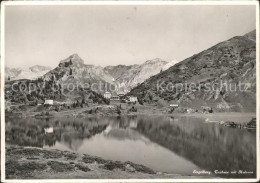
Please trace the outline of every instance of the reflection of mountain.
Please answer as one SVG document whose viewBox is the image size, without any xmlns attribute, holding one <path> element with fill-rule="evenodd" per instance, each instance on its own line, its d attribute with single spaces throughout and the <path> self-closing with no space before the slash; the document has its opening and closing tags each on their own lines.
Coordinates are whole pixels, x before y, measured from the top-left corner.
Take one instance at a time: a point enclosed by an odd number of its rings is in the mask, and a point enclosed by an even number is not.
<svg viewBox="0 0 260 183">
<path fill-rule="evenodd" d="M 84 131 L 76 130 L 71 130 L 68 132 L 63 133 L 61 138 L 61 142 L 70 149 L 74 151 L 77 151 L 82 145 L 84 139 L 86 139 L 90 138 L 95 135 L 100 133 L 105 130 L 105 129 L 107 125 L 105 124 L 101 124 L 85 130 Z"/>
<path fill-rule="evenodd" d="M 110 122 L 110 123 L 103 132 L 103 135 L 108 138 L 113 138 L 119 140 L 135 140 L 133 141 L 139 140 L 149 143 L 149 140 L 142 135 L 138 132 L 134 130 L 137 126 L 138 122 L 137 121 L 137 117 L 135 116 L 131 117 L 124 117 L 116 118 L 118 119 Z"/>
<path fill-rule="evenodd" d="M 16 119 L 7 119 L 6 128 L 6 142 L 12 144 L 24 146 L 40 147 L 47 146 L 51 147 L 55 145 L 57 141 L 64 143 L 68 147 L 73 150 L 78 149 L 81 145 L 83 139 L 92 137 L 97 134 L 102 132 L 107 126 L 107 122 L 105 120 L 102 124 L 97 124 L 95 120 L 94 121 L 90 120 L 88 123 L 84 123 L 80 120 L 71 121 L 70 119 L 63 119 L 61 124 L 59 120 L 51 119 L 49 121 L 45 120 L 38 119 L 32 118 L 28 118 L 26 119 L 19 119 L 19 123 L 17 123 Z M 53 129 L 52 133 L 46 133 L 46 129 L 50 129 L 49 126 Z"/>
<path fill-rule="evenodd" d="M 48 128 L 50 126 L 47 121 L 43 120 L 29 119 L 19 119 L 19 123 L 17 123 L 18 119 L 8 119 L 7 117 L 6 122 L 6 126 L 5 131 L 6 129 L 5 137 L 6 135 L 6 142 L 12 144 L 23 146 L 42 147 L 45 145 L 52 146 L 54 145 L 57 140 L 60 140 L 60 134 L 58 131 L 54 131 L 54 133 L 49 134 L 45 134 L 44 128 Z"/>
<path fill-rule="evenodd" d="M 63 136 L 62 140 L 61 138 L 61 143 L 67 147 L 71 150 L 77 152 L 78 149 L 82 146 L 83 140 L 84 139 L 74 138 L 69 138 L 69 139 Z"/>
<path fill-rule="evenodd" d="M 119 128 L 112 128 L 108 131 L 110 132 L 104 133 L 106 132 L 102 133 L 105 134 L 103 135 L 109 138 L 114 138 L 118 140 L 135 140 L 133 141 L 139 140 L 143 141 L 147 143 L 150 141 L 142 135 L 140 133 L 129 128 L 125 129 Z"/>
<path fill-rule="evenodd" d="M 256 171 L 256 139 L 255 134 L 249 133 L 248 131 L 244 131 L 240 129 L 235 129 L 219 126 L 216 124 L 208 124 L 206 125 L 200 122 L 200 119 L 182 118 L 181 117 L 180 122 L 174 121 L 170 122 L 166 120 L 159 119 L 145 119 L 139 119 L 137 130 L 153 141 L 167 148 L 181 156 L 191 161 L 198 166 L 206 170 L 239 170 Z M 234 175 L 234 177 L 254 177 L 256 174 L 238 175 Z M 157 121 L 160 120 L 160 123 Z"/>
<path fill-rule="evenodd" d="M 140 155 L 154 157 L 162 156 L 160 154 L 155 156 L 154 153 L 157 153 L 158 148 L 152 149 L 159 146 L 150 146 L 147 155 L 142 142 L 154 144 L 153 142 L 162 146 L 194 164 L 204 170 L 242 170 L 251 171 L 256 169 L 256 137 L 255 132 L 251 132 L 241 129 L 234 129 L 222 126 L 212 123 L 203 123 L 203 119 L 190 117 L 166 118 L 159 116 L 140 116 L 138 117 L 98 118 L 90 119 L 86 121 L 81 119 L 61 119 L 63 120 L 51 119 L 48 121 L 31 118 L 19 119 L 19 124 L 16 119 L 6 119 L 6 142 L 12 144 L 27 146 L 42 147 L 45 145 L 52 146 L 59 142 L 63 145 L 74 151 L 80 150 L 82 145 L 86 149 L 91 147 L 92 153 L 98 153 L 102 147 L 104 152 L 113 157 L 118 155 L 108 153 L 116 153 L 111 149 L 123 148 L 139 157 Z M 45 134 L 43 128 L 47 129 L 53 126 L 53 133 Z M 241 176 L 254 177 L 255 175 L 245 174 Z M 82 144 L 84 139 L 87 144 L 92 146 L 86 146 Z M 166 162 L 169 158 L 171 153 L 167 153 Z M 122 159 L 127 159 L 128 157 L 122 155 Z M 154 163 L 155 159 L 148 162 L 148 166 L 151 161 Z M 113 146 L 106 142 L 111 141 Z M 136 129 L 130 127 L 136 125 Z M 136 147 L 141 149 L 132 149 Z M 171 159 L 170 162 L 176 162 Z M 118 153 L 126 151 L 122 150 Z M 54 148 L 59 148 L 55 145 Z"/>
</svg>

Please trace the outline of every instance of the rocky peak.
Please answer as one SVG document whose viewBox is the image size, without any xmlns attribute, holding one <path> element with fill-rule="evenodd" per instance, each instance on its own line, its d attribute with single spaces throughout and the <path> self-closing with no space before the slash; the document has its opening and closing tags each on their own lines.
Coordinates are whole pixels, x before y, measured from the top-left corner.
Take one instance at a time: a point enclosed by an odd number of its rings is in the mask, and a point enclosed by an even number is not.
<svg viewBox="0 0 260 183">
<path fill-rule="evenodd" d="M 77 55 L 79 54 L 72 54 L 72 55 L 65 59 L 61 61 L 60 62 L 59 66 L 62 67 L 67 67 L 71 65 L 77 66 L 81 66 L 85 64 L 84 63 L 83 59 L 82 59 Z"/>
</svg>

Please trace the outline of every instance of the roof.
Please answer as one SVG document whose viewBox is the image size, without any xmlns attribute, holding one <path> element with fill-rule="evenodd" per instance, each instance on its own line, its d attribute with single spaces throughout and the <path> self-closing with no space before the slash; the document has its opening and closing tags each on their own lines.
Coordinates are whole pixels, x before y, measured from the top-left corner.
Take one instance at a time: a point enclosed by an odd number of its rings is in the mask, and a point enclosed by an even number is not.
<svg viewBox="0 0 260 183">
<path fill-rule="evenodd" d="M 171 107 L 178 106 L 180 105 L 177 104 L 170 104 Z"/>
</svg>

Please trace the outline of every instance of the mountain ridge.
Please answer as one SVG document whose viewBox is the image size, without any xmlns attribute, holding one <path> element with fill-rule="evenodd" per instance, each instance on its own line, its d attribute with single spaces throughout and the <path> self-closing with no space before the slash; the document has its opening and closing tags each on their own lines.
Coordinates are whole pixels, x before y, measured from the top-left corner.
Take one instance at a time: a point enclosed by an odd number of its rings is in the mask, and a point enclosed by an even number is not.
<svg viewBox="0 0 260 183">
<path fill-rule="evenodd" d="M 49 71 L 50 69 L 51 71 L 51 67 L 47 66 L 35 65 L 30 67 L 22 69 L 23 68 L 15 68 L 5 67 L 5 79 L 7 80 L 11 80 L 28 79 L 35 79 L 43 75 Z"/>
<path fill-rule="evenodd" d="M 168 69 L 158 74 L 153 76 L 140 85 L 131 90 L 128 95 L 135 95 L 149 103 L 155 103 L 169 106 L 170 103 L 176 103 L 184 107 L 189 107 L 208 106 L 218 111 L 255 111 L 256 105 L 256 62 L 256 48 L 255 41 L 250 39 L 254 37 L 254 30 L 244 36 L 236 36 L 228 40 L 219 43 L 174 65 Z M 236 92 L 227 91 L 220 87 L 213 91 L 198 90 L 195 86 L 194 90 L 186 91 L 182 90 L 178 91 L 176 90 L 171 92 L 165 88 L 170 84 L 176 85 L 177 83 L 190 85 L 190 83 L 197 84 L 207 84 L 211 86 L 225 80 L 228 81 L 232 84 L 238 84 L 239 81 L 250 84 L 248 92 L 234 91 Z M 158 82 L 164 83 L 158 90 Z"/>
</svg>

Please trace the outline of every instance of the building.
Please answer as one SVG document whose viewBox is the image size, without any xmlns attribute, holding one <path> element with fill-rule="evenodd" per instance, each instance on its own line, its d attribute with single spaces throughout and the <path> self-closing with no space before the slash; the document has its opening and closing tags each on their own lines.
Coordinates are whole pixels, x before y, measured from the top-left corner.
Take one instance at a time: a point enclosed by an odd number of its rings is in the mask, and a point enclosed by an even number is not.
<svg viewBox="0 0 260 183">
<path fill-rule="evenodd" d="M 104 98 L 109 99 L 111 98 L 111 93 L 107 91 L 107 92 L 104 93 Z"/>
<path fill-rule="evenodd" d="M 137 97 L 133 96 L 130 96 L 129 98 L 129 102 L 132 102 L 133 103 L 138 101 Z"/>
<path fill-rule="evenodd" d="M 125 94 L 123 93 L 119 93 L 118 95 L 120 99 L 123 99 L 125 96 Z"/>
<path fill-rule="evenodd" d="M 110 100 L 112 100 L 119 101 L 120 99 L 120 97 L 115 93 L 114 92 L 111 96 Z"/>
<path fill-rule="evenodd" d="M 180 106 L 177 104 L 170 104 L 170 107 L 174 108 L 178 108 Z"/>
<path fill-rule="evenodd" d="M 48 100 L 50 99 L 47 100 L 46 98 L 44 104 L 53 105 L 53 100 Z"/>
</svg>

